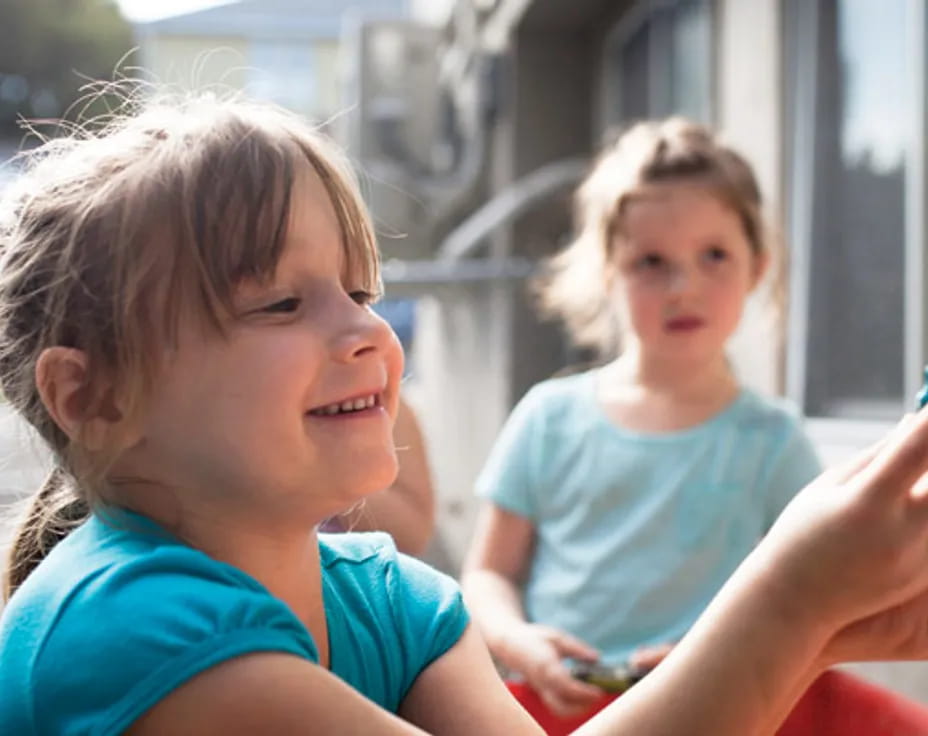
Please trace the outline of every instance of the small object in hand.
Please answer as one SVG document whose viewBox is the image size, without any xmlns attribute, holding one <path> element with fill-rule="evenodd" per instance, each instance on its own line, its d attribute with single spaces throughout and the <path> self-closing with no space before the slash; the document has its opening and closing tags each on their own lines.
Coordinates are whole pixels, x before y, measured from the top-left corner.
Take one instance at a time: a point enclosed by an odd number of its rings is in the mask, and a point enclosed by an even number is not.
<svg viewBox="0 0 928 736">
<path fill-rule="evenodd" d="M 573 677 L 596 686 L 608 693 L 620 693 L 624 692 L 641 679 L 646 674 L 627 665 L 609 666 L 596 663 L 579 662 L 572 665 L 571 672 Z"/>
<path fill-rule="evenodd" d="M 924 380 L 923 385 L 916 397 L 917 405 L 919 409 L 923 408 L 928 402 L 928 366 L 926 366 L 924 370 Z"/>
</svg>

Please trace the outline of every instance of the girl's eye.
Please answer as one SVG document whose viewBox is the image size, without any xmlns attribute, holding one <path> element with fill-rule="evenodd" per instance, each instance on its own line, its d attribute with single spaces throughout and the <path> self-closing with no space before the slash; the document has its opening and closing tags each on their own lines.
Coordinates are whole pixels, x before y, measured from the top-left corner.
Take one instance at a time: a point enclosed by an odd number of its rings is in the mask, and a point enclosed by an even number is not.
<svg viewBox="0 0 928 736">
<path fill-rule="evenodd" d="M 651 254 L 646 254 L 635 261 L 635 268 L 641 270 L 655 270 L 661 268 L 665 262 L 661 255 L 653 253 Z"/>
<path fill-rule="evenodd" d="M 296 297 L 289 297 L 272 303 L 262 308 L 261 311 L 268 313 L 282 313 L 284 314 L 296 312 L 301 304 L 301 300 Z"/>
<path fill-rule="evenodd" d="M 350 298 L 358 304 L 364 306 L 370 305 L 376 301 L 376 295 L 364 290 L 357 290 L 349 292 Z"/>
<path fill-rule="evenodd" d="M 710 262 L 714 262 L 715 263 L 724 261 L 728 259 L 728 254 L 726 250 L 718 246 L 714 246 L 707 249 L 705 255 L 706 259 Z"/>
</svg>

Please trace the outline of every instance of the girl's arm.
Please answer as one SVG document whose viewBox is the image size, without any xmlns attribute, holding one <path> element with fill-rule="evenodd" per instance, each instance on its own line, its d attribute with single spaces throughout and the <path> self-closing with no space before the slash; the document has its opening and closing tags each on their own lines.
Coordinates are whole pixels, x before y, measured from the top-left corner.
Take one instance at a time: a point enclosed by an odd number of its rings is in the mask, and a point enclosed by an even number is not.
<svg viewBox="0 0 928 736">
<path fill-rule="evenodd" d="M 520 595 L 520 584 L 532 554 L 534 542 L 534 526 L 526 518 L 505 510 L 491 502 L 485 502 L 481 507 L 467 554 L 464 561 L 461 580 L 463 592 L 471 613 L 492 653 L 508 666 L 506 646 L 510 631 L 526 623 Z"/>
<path fill-rule="evenodd" d="M 564 632 L 542 625 L 528 623 L 521 603 L 520 584 L 533 552 L 535 531 L 531 522 L 492 503 L 486 503 L 480 512 L 462 575 L 462 587 L 470 611 L 493 655 L 509 669 L 524 676 L 553 711 L 565 715 L 583 711 L 602 697 L 601 689 L 574 679 L 561 661 L 566 657 L 595 661 L 599 654 L 589 646 Z"/>
<path fill-rule="evenodd" d="M 516 702 L 505 686 L 497 673 L 484 643 L 476 629 L 468 627 L 461 639 L 446 653 L 420 674 L 401 706 L 399 715 L 431 733 L 443 736 L 470 736 L 474 734 L 528 736 L 543 736 L 543 732 L 533 719 Z"/>
<path fill-rule="evenodd" d="M 166 696 L 134 723 L 127 732 L 133 736 L 181 736 L 185 734 L 198 734 L 204 736 L 247 736 L 264 733 L 292 736 L 320 733 L 330 733 L 345 736 L 367 736 L 372 733 L 388 736 L 411 736 L 425 732 L 380 708 L 323 668 L 292 655 L 268 652 L 248 655 L 228 660 L 201 673 Z"/>
<path fill-rule="evenodd" d="M 504 736 L 544 736 L 537 724 L 512 698 L 497 675 L 481 638 L 470 628 L 454 646 L 419 675 L 400 707 L 400 718 L 380 708 L 323 668 L 288 654 L 260 653 L 229 660 L 198 675 L 163 699 L 136 722 L 128 732 L 134 736 L 180 736 L 186 734 L 243 736 L 261 733 L 289 736 L 328 733 L 344 736 L 406 736 L 429 733 L 445 736 L 470 736 L 475 733 Z"/>
</svg>

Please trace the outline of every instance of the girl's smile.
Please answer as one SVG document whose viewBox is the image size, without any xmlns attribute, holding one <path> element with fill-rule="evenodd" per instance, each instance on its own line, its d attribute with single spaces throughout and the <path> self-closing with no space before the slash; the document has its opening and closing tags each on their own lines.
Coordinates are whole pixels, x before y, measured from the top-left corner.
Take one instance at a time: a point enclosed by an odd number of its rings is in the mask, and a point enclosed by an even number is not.
<svg viewBox="0 0 928 736">
<path fill-rule="evenodd" d="M 340 400 L 312 409 L 307 413 L 312 417 L 329 419 L 360 418 L 383 414 L 384 410 L 382 403 L 382 390 L 367 392 L 362 392 L 355 396 Z"/>
</svg>

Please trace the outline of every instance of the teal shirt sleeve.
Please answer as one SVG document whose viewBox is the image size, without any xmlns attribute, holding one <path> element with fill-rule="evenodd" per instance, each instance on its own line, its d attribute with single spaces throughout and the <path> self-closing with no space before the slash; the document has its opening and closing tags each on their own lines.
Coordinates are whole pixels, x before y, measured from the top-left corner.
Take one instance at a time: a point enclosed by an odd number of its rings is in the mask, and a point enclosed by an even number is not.
<svg viewBox="0 0 928 736">
<path fill-rule="evenodd" d="M 545 404 L 543 383 L 531 389 L 517 404 L 506 421 L 476 481 L 476 494 L 509 511 L 529 519 L 536 519 L 538 512 L 536 494 L 538 490 L 535 475 L 540 463 Z"/>
<path fill-rule="evenodd" d="M 398 553 L 388 571 L 386 583 L 389 590 L 400 641 L 400 650 L 405 658 L 405 669 L 409 678 L 407 689 L 421 672 L 452 648 L 464 632 L 469 620 L 458 586 L 450 577 L 438 572 L 419 560 Z"/>
<path fill-rule="evenodd" d="M 250 652 L 271 651 L 288 653 L 314 661 L 319 659 L 313 642 L 288 607 L 247 576 L 196 551 L 176 545 L 160 547 L 129 562 L 105 568 L 73 590 L 57 611 L 57 619 L 38 646 L 33 671 L 32 692 L 43 693 L 48 706 L 35 708 L 36 734 L 78 733 L 119 734 L 155 703 L 197 674 L 221 662 Z"/>
<path fill-rule="evenodd" d="M 786 506 L 798 492 L 822 472 L 822 465 L 810 440 L 802 427 L 798 418 L 792 414 L 787 416 L 781 441 L 774 447 L 768 471 L 761 489 L 766 519 L 766 528 L 769 529 Z"/>
<path fill-rule="evenodd" d="M 397 552 L 392 539 L 382 532 L 324 534 L 320 536 L 326 585 L 325 592 L 332 671 L 375 703 L 395 713 L 418 676 L 457 643 L 469 622 L 457 582 L 420 561 Z"/>
</svg>

